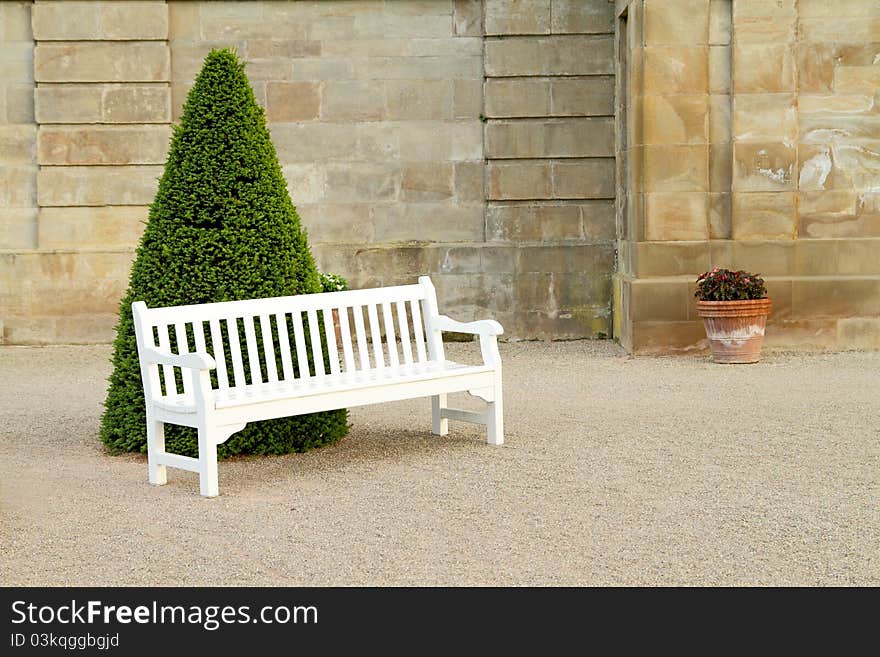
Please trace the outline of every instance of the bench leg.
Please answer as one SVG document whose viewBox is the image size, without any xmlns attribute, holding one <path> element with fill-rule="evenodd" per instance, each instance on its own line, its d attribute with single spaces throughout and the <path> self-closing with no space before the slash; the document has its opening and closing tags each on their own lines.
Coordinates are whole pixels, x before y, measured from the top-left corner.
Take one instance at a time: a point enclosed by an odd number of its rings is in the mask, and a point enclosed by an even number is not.
<svg viewBox="0 0 880 657">
<path fill-rule="evenodd" d="M 153 485 L 163 485 L 167 483 L 167 473 L 166 466 L 157 464 L 155 455 L 158 453 L 164 453 L 165 449 L 164 423 L 148 418 L 147 423 L 148 473 L 149 483 Z"/>
<path fill-rule="evenodd" d="M 211 436 L 206 429 L 198 428 L 200 490 L 201 495 L 207 497 L 214 497 L 219 495 L 217 456 L 217 446 Z"/>
<path fill-rule="evenodd" d="M 496 393 L 494 402 L 487 403 L 487 414 L 488 444 L 495 445 L 501 445 L 504 441 L 503 414 L 503 402 L 500 387 L 499 385 Z"/>
<path fill-rule="evenodd" d="M 431 397 L 432 403 L 432 434 L 440 436 L 444 436 L 448 434 L 448 418 L 441 418 L 441 409 L 447 408 L 447 394 L 440 394 Z"/>
</svg>

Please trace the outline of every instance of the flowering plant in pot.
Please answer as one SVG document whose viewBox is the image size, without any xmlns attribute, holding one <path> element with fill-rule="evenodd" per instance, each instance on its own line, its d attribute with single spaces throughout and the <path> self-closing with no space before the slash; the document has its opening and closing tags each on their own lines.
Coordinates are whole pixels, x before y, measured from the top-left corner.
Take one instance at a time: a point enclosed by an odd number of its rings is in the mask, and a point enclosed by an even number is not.
<svg viewBox="0 0 880 657">
<path fill-rule="evenodd" d="M 697 277 L 695 294 L 698 313 L 702 318 L 714 360 L 719 363 L 753 363 L 759 361 L 767 317 L 771 309 L 771 301 L 767 296 L 765 281 L 758 275 L 740 270 L 736 271 L 716 268 Z"/>
</svg>

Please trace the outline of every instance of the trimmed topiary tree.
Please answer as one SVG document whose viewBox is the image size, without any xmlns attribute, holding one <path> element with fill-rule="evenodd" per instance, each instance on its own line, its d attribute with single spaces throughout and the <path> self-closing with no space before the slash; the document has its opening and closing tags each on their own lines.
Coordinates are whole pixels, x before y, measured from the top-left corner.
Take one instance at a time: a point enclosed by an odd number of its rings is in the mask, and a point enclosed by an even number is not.
<svg viewBox="0 0 880 657">
<path fill-rule="evenodd" d="M 102 442 L 113 452 L 146 450 L 146 416 L 131 309 L 132 301 L 142 300 L 152 307 L 290 295 L 321 292 L 322 285 L 266 126 L 263 109 L 258 105 L 244 71 L 244 65 L 230 49 L 210 52 L 187 98 L 179 126 L 175 126 L 167 162 L 132 269 L 129 288 L 120 305 L 112 373 L 100 431 Z M 219 447 L 218 454 L 278 454 L 309 449 L 335 442 L 347 433 L 347 411 L 341 410 L 250 424 Z M 166 425 L 166 446 L 171 453 L 197 455 L 197 432 L 190 428 Z"/>
</svg>

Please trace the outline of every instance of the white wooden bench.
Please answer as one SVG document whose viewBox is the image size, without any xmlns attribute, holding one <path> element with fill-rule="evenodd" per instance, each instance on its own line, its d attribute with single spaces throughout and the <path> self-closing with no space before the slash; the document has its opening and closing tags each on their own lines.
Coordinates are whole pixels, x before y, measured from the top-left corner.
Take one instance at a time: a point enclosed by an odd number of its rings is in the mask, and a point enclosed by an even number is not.
<svg viewBox="0 0 880 657">
<path fill-rule="evenodd" d="M 149 483 L 165 485 L 167 465 L 199 473 L 201 495 L 218 496 L 217 447 L 249 422 L 430 395 L 432 399 L 433 434 L 447 435 L 449 418 L 488 425 L 488 443 L 500 446 L 503 440 L 502 371 L 496 336 L 504 333 L 500 323 L 490 320 L 462 323 L 439 314 L 434 286 L 428 277 L 419 277 L 419 284 L 402 286 L 149 309 L 141 300 L 132 305 L 146 405 Z M 479 335 L 483 365 L 466 365 L 446 360 L 442 336 L 444 330 Z M 169 453 L 165 450 L 164 423 L 198 428 L 198 458 Z M 447 408 L 447 393 L 466 391 L 488 402 L 485 413 Z M 333 315 L 337 315 L 341 345 L 337 344 Z M 308 365 L 308 354 L 313 352 L 313 366 Z M 322 332 L 326 342 L 326 355 L 322 346 Z"/>
</svg>

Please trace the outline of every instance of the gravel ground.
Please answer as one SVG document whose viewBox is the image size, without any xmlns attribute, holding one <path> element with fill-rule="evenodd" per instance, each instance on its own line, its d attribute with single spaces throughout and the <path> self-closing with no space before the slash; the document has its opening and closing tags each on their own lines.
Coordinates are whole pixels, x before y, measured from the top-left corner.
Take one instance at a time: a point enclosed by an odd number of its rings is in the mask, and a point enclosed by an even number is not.
<svg viewBox="0 0 880 657">
<path fill-rule="evenodd" d="M 109 347 L 0 348 L 0 585 L 880 585 L 880 398 L 877 393 L 880 353 L 796 354 L 771 351 L 759 365 L 717 366 L 704 357 L 630 358 L 611 342 L 504 343 L 507 443 L 502 447 L 486 446 L 478 426 L 452 422 L 448 438 L 431 437 L 429 401 L 419 400 L 353 409 L 351 434 L 337 445 L 303 455 L 228 460 L 220 464 L 220 498 L 202 499 L 195 474 L 171 469 L 166 487 L 148 486 L 145 455 L 108 456 L 96 437 L 109 367 Z M 473 356 L 475 344 L 452 344 L 451 358 Z"/>
</svg>

